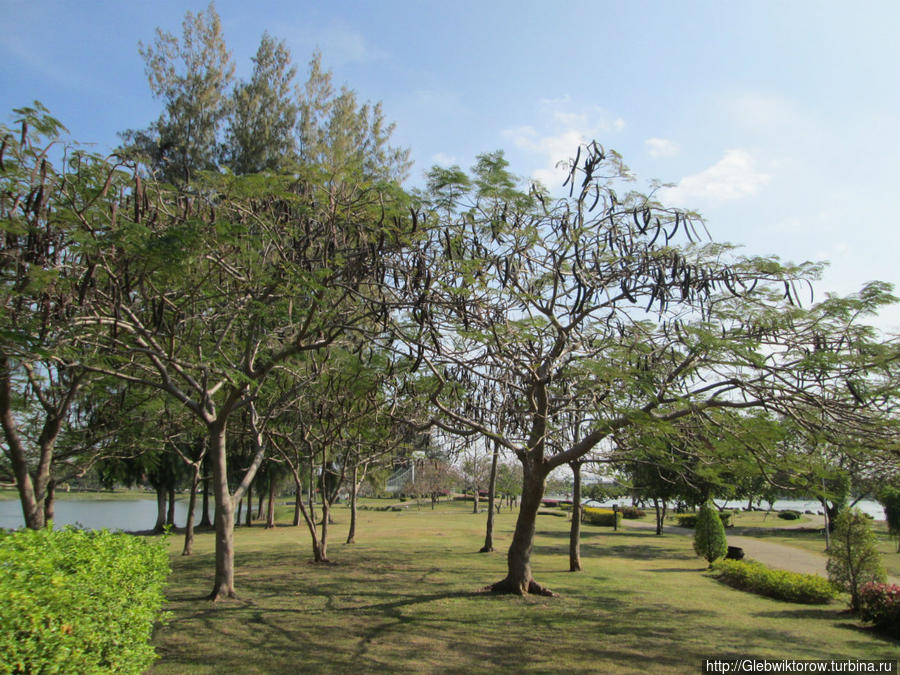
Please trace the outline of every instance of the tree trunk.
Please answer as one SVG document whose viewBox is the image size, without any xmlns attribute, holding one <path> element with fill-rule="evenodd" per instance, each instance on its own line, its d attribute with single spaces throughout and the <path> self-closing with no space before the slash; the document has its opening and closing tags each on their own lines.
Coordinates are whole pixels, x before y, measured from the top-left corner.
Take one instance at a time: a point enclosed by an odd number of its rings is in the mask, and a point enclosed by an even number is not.
<svg viewBox="0 0 900 675">
<path fill-rule="evenodd" d="M 493 451 L 488 493 L 488 513 L 486 527 L 486 532 L 484 545 L 479 551 L 483 553 L 494 551 L 493 542 L 494 514 L 494 507 L 497 469 L 499 453 L 499 443 L 495 440 Z M 432 509 L 435 505 L 432 501 Z"/>
<path fill-rule="evenodd" d="M 165 530 L 167 507 L 167 495 L 165 486 L 161 483 L 159 483 L 153 487 L 155 487 L 157 500 L 157 519 L 153 531 L 159 533 Z"/>
<path fill-rule="evenodd" d="M 581 496 L 581 462 L 576 462 L 569 463 L 573 473 L 573 506 L 570 533 L 569 557 L 570 567 L 570 571 L 583 571 L 580 555 Z"/>
<path fill-rule="evenodd" d="M 663 533 L 664 521 L 666 513 L 666 504 L 665 500 L 660 500 L 654 496 L 654 503 L 656 519 L 656 535 L 661 536 Z"/>
<path fill-rule="evenodd" d="M 215 558 L 216 564 L 214 585 L 209 597 L 213 601 L 236 597 L 234 582 L 234 502 L 228 486 L 226 440 L 226 422 L 215 421 L 209 425 L 210 443 L 209 441 L 210 460 L 213 471 L 213 486 L 215 501 Z"/>
<path fill-rule="evenodd" d="M 295 479 L 295 497 L 294 514 L 292 523 L 295 527 L 300 525 L 301 508 L 303 501 L 303 490 L 301 481 L 299 479 Z"/>
<path fill-rule="evenodd" d="M 346 544 L 355 543 L 355 537 L 357 518 L 358 475 L 358 465 L 354 464 L 351 487 L 350 504 L 350 524 Z"/>
<path fill-rule="evenodd" d="M 479 489 L 476 485 L 473 488 L 473 514 L 479 514 Z"/>
<path fill-rule="evenodd" d="M 259 491 L 257 507 L 256 514 L 255 518 L 258 520 L 262 518 L 263 507 L 263 503 L 266 497 L 266 492 L 260 487 Z M 271 485 L 271 479 L 268 479 L 270 487 Z"/>
<path fill-rule="evenodd" d="M 195 509 L 197 493 L 200 480 L 200 476 L 201 466 L 199 461 L 193 467 L 194 471 L 191 485 L 185 529 L 185 537 L 182 555 L 189 556 L 193 553 Z"/>
<path fill-rule="evenodd" d="M 492 591 L 498 593 L 553 595 L 552 591 L 537 583 L 532 577 L 530 558 L 533 548 L 537 512 L 540 506 L 544 490 L 544 482 L 546 474 L 541 468 L 534 466 L 534 461 L 530 457 L 523 464 L 523 486 L 518 516 L 512 542 L 508 552 L 508 572 L 507 577 L 491 586 Z"/>
<path fill-rule="evenodd" d="M 275 527 L 275 481 L 270 477 L 269 479 L 266 524 L 266 529 L 271 529 Z"/>
<path fill-rule="evenodd" d="M 319 542 L 319 554 L 316 562 L 329 562 L 327 555 L 327 548 L 328 526 L 330 522 L 330 505 L 329 500 L 325 497 L 323 489 L 322 502 L 322 509 L 323 515 L 321 529 L 321 534 Z"/>
<path fill-rule="evenodd" d="M 248 527 L 252 526 L 253 515 L 252 514 L 253 509 L 252 494 L 252 490 L 253 482 L 248 487 L 245 495 L 246 505 L 245 525 Z M 238 517 L 238 522 L 240 519 Z"/>
<path fill-rule="evenodd" d="M 56 480 L 50 479 L 47 484 L 46 495 L 44 501 L 44 507 L 45 525 L 50 526 L 55 517 L 55 498 Z"/>
<path fill-rule="evenodd" d="M 167 487 L 166 491 L 168 503 L 166 518 L 166 525 L 174 528 L 176 527 L 175 520 L 175 496 L 174 477 Z"/>
<path fill-rule="evenodd" d="M 202 508 L 201 520 L 199 524 L 200 528 L 211 528 L 213 523 L 210 517 L 209 508 L 209 488 L 210 478 L 208 474 L 208 460 L 204 457 L 203 462 L 203 466 L 207 468 L 204 472 L 203 481 Z"/>
</svg>

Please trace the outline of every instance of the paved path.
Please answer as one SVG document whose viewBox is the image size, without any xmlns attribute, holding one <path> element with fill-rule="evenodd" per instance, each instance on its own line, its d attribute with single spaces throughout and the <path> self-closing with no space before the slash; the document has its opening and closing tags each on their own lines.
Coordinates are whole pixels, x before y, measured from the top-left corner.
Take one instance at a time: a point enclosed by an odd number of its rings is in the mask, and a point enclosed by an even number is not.
<svg viewBox="0 0 900 675">
<path fill-rule="evenodd" d="M 817 553 L 793 546 L 744 535 L 734 535 L 728 534 L 728 545 L 742 547 L 746 556 L 773 568 L 809 574 L 816 574 L 827 577 L 826 567 L 827 557 L 824 553 Z M 655 522 L 626 520 L 623 525 L 642 529 L 655 529 Z M 674 534 L 693 535 L 692 529 L 666 525 L 664 532 Z M 789 529 L 801 527 L 816 527 L 816 523 L 807 522 L 800 525 L 787 526 L 779 529 Z M 892 583 L 900 583 L 900 579 L 889 576 L 888 581 Z M 821 524 L 824 528 L 824 519 Z"/>
</svg>

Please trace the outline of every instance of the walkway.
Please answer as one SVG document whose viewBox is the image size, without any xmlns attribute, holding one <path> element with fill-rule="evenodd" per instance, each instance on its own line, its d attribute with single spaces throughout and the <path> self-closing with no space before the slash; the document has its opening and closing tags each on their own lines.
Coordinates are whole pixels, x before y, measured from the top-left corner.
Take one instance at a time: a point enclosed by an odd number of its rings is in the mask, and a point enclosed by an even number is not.
<svg viewBox="0 0 900 675">
<path fill-rule="evenodd" d="M 728 545 L 742 547 L 746 556 L 773 568 L 808 574 L 817 574 L 827 578 L 826 566 L 827 556 L 823 553 L 816 553 L 793 546 L 768 541 L 750 536 L 728 534 Z M 641 529 L 655 529 L 655 523 L 650 521 L 623 520 L 623 526 Z M 693 535 L 693 529 L 667 525 L 663 531 L 668 534 Z M 816 527 L 816 523 L 805 522 L 801 525 L 789 526 L 778 529 L 791 529 L 795 527 Z M 887 580 L 891 583 L 900 583 L 900 579 L 889 576 Z M 825 521 L 820 518 L 822 527 Z"/>
</svg>

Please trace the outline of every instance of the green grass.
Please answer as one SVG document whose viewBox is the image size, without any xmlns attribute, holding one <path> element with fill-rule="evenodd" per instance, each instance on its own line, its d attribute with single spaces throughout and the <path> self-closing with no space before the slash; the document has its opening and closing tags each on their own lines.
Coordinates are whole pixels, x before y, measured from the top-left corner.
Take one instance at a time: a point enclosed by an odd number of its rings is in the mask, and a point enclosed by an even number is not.
<svg viewBox="0 0 900 675">
<path fill-rule="evenodd" d="M 699 672 L 702 658 L 749 654 L 771 658 L 896 658 L 897 644 L 864 628 L 838 604 L 824 606 L 793 605 L 744 593 L 721 584 L 706 573 L 706 563 L 693 554 L 689 537 L 585 526 L 582 550 L 584 573 L 568 573 L 568 522 L 563 518 L 539 517 L 533 564 L 536 578 L 561 594 L 556 598 L 492 596 L 481 589 L 502 577 L 515 515 L 505 510 L 496 519 L 495 554 L 476 554 L 484 539 L 484 517 L 470 514 L 471 505 L 456 503 L 397 512 L 361 511 L 356 545 L 343 545 L 349 513 L 337 508 L 330 549 L 331 565 L 312 565 L 306 528 L 237 529 L 236 582 L 240 600 L 212 604 L 201 597 L 212 588 L 212 535 L 198 534 L 195 557 L 180 558 L 180 538 L 172 538 L 173 572 L 167 594 L 173 622 L 157 631 L 154 641 L 162 658 L 151 673 L 254 673 L 403 671 L 446 672 L 450 671 L 672 673 Z"/>
</svg>

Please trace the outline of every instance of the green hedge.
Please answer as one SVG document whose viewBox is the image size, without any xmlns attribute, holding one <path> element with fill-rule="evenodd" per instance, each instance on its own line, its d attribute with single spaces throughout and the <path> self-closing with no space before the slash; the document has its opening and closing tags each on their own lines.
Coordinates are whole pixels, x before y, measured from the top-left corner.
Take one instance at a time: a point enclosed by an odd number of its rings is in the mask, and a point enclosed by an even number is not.
<svg viewBox="0 0 900 675">
<path fill-rule="evenodd" d="M 632 506 L 623 506 L 618 508 L 621 513 L 623 518 L 628 519 L 638 519 L 642 518 L 646 515 L 645 511 L 639 508 Z"/>
<path fill-rule="evenodd" d="M 690 528 L 694 528 L 695 527 L 698 515 L 697 513 L 690 513 L 686 514 L 678 514 L 675 517 L 678 522 L 678 526 Z M 724 527 L 731 527 L 733 513 L 730 511 L 719 511 L 718 514 Z"/>
<path fill-rule="evenodd" d="M 722 559 L 711 564 L 714 574 L 723 582 L 740 589 L 791 602 L 810 604 L 826 604 L 837 595 L 837 591 L 828 580 L 820 576 L 772 569 L 756 561 L 742 561 Z"/>
<path fill-rule="evenodd" d="M 165 540 L 68 528 L 60 531 L 44 530 L 0 531 L 0 663 L 2 672 L 21 673 L 142 673 L 157 658 L 150 642 L 154 625 L 166 618 L 161 610 L 164 600 L 163 587 L 170 568 Z"/>
<path fill-rule="evenodd" d="M 621 523 L 622 517 L 621 511 L 615 512 L 611 509 L 592 507 L 585 507 L 582 509 L 583 517 L 583 521 L 589 524 L 601 526 L 606 526 L 610 527 L 617 526 Z"/>
</svg>

